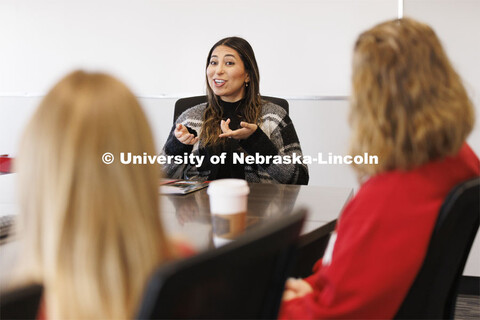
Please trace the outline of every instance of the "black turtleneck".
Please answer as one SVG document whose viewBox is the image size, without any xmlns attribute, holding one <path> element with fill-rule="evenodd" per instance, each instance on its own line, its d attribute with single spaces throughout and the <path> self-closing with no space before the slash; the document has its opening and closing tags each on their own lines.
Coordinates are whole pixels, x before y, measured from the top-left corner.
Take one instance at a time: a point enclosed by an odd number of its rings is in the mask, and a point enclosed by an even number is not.
<svg viewBox="0 0 480 320">
<path fill-rule="evenodd" d="M 220 155 L 222 152 L 226 152 L 226 160 L 224 165 L 209 165 L 212 166 L 211 175 L 208 179 L 234 178 L 245 179 L 244 165 L 240 164 L 233 164 L 233 152 L 237 152 L 239 148 L 239 141 L 234 139 L 225 138 L 225 143 L 212 150 L 214 154 Z M 243 116 L 243 113 L 245 105 L 245 100 L 243 99 L 236 102 L 226 102 L 222 100 L 219 100 L 223 113 L 222 118 L 224 120 L 230 119 L 230 123 L 229 126 L 232 131 L 240 128 L 240 122 L 245 120 Z"/>
<path fill-rule="evenodd" d="M 222 119 L 225 120 L 230 119 L 231 121 L 229 125 L 230 129 L 235 130 L 240 128 L 240 121 L 244 121 L 243 114 L 244 109 L 245 105 L 245 98 L 236 102 L 226 102 L 220 99 L 219 102 L 223 112 Z"/>
</svg>

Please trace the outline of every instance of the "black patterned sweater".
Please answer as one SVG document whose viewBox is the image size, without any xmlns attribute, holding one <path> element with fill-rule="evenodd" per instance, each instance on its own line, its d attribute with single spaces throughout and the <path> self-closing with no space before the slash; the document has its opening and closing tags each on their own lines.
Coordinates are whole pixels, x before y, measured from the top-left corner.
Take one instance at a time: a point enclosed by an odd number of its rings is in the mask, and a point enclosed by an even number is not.
<svg viewBox="0 0 480 320">
<path fill-rule="evenodd" d="M 293 123 L 287 113 L 282 107 L 267 101 L 262 107 L 261 122 L 256 131 L 249 137 L 243 140 L 227 139 L 225 145 L 217 147 L 204 147 L 200 141 L 193 145 L 186 145 L 180 142 L 174 135 L 174 131 L 177 124 L 181 123 L 192 133 L 200 137 L 204 113 L 207 103 L 203 103 L 188 109 L 179 116 L 170 133 L 162 153 L 167 156 L 176 156 L 184 161 L 171 162 L 164 165 L 165 174 L 170 178 L 204 180 L 213 180 L 221 178 L 241 178 L 256 183 L 308 184 L 309 177 L 307 165 L 300 161 L 303 157 L 302 150 Z M 241 117 L 232 104 L 222 103 L 224 120 L 231 118 L 230 128 L 234 130 L 238 128 Z M 202 163 L 191 160 L 192 155 L 203 159 Z M 224 152 L 224 161 L 217 164 L 219 157 Z M 188 161 L 184 160 L 189 157 Z"/>
</svg>

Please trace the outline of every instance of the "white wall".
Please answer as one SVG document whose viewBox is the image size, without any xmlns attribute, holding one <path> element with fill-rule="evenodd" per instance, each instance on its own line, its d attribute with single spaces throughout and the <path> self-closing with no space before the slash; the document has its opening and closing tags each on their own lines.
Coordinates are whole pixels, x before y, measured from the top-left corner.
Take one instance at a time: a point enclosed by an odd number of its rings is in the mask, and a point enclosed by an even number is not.
<svg viewBox="0 0 480 320">
<path fill-rule="evenodd" d="M 100 69 L 115 74 L 127 83 L 140 98 L 155 133 L 158 150 L 162 146 L 170 128 L 174 101 L 179 97 L 204 93 L 204 71 L 206 55 L 213 44 L 222 37 L 236 35 L 246 38 L 253 46 L 260 66 L 262 94 L 288 97 L 292 117 L 305 154 L 315 155 L 319 152 L 342 154 L 346 152 L 349 131 L 346 119 L 348 108 L 348 100 L 328 100 L 332 96 L 349 96 L 349 86 L 351 51 L 356 36 L 363 30 L 379 22 L 397 17 L 397 0 L 320 0 L 316 1 L 254 0 L 235 1 L 195 0 L 147 1 L 90 0 L 78 1 L 56 0 L 1 0 L 0 6 L 0 154 L 9 153 L 15 155 L 21 131 L 42 96 L 58 78 L 74 68 Z M 405 14 L 431 24 L 438 34 L 455 66 L 463 78 L 477 110 L 477 124 L 480 123 L 480 74 L 479 69 L 480 44 L 475 37 L 480 27 L 480 19 L 475 18 L 480 10 L 480 0 L 405 0 Z M 357 187 L 353 173 L 347 166 L 331 165 L 311 165 L 311 185 L 340 186 Z M 478 236 L 464 274 L 480 275 L 480 243 Z M 480 155 L 480 129 L 478 124 L 469 139 L 475 151 Z M 320 95 L 327 100 L 316 99 Z"/>
<path fill-rule="evenodd" d="M 214 43 L 225 36 L 239 35 L 249 40 L 256 52 L 262 75 L 262 90 L 266 93 L 285 95 L 304 95 L 323 94 L 348 95 L 351 47 L 358 32 L 381 20 L 396 17 L 396 0 L 337 0 L 331 1 L 239 0 L 187 0 L 154 1 L 150 0 L 123 1 L 115 0 L 54 1 L 25 0 L 1 0 L 0 5 L 0 51 L 2 55 L 0 62 L 0 91 L 8 93 L 41 93 L 46 91 L 55 80 L 73 68 L 82 67 L 108 70 L 125 79 L 138 95 L 170 95 L 200 93 L 204 91 L 204 70 L 207 52 Z"/>
</svg>

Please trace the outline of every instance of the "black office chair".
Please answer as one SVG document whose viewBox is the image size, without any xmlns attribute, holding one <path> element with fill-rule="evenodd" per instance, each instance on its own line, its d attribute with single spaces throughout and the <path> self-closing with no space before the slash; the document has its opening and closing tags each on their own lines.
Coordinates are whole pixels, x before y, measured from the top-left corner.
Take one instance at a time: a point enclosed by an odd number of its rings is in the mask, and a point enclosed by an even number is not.
<svg viewBox="0 0 480 320">
<path fill-rule="evenodd" d="M 440 210 L 437 220 L 423 264 L 414 282 L 396 315 L 395 319 L 453 319 L 458 286 L 468 256 L 479 226 L 480 178 L 476 177 L 460 184 L 451 191 L 445 200 Z"/>
<path fill-rule="evenodd" d="M 173 121 L 174 123 L 181 114 L 186 110 L 190 108 L 199 104 L 207 102 L 207 95 L 197 96 L 182 98 L 176 101 L 174 111 L 174 116 Z M 280 106 L 286 110 L 287 114 L 289 113 L 289 105 L 287 100 L 281 98 L 266 96 L 262 96 L 262 99 L 269 101 Z"/>
<path fill-rule="evenodd" d="M 36 319 L 43 290 L 43 286 L 35 284 L 0 293 L 0 319 Z"/>
<path fill-rule="evenodd" d="M 216 249 L 209 250 L 196 256 L 160 267 L 149 281 L 137 317 L 139 319 L 185 318 L 194 319 L 276 319 L 286 279 L 293 264 L 298 237 L 305 218 L 305 211 L 301 210 L 293 215 L 280 219 L 273 223 L 249 230 L 245 235 L 226 245 Z"/>
</svg>

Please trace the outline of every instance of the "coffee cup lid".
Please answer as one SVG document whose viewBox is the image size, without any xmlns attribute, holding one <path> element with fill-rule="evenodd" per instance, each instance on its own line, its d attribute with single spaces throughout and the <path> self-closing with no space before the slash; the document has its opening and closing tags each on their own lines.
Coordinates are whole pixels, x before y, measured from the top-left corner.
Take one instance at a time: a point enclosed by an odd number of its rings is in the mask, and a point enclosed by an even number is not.
<svg viewBox="0 0 480 320">
<path fill-rule="evenodd" d="M 242 196 L 249 194 L 249 189 L 248 185 L 246 181 L 241 179 L 221 179 L 210 182 L 207 192 L 209 195 L 213 195 L 231 196 L 235 195 Z"/>
</svg>

